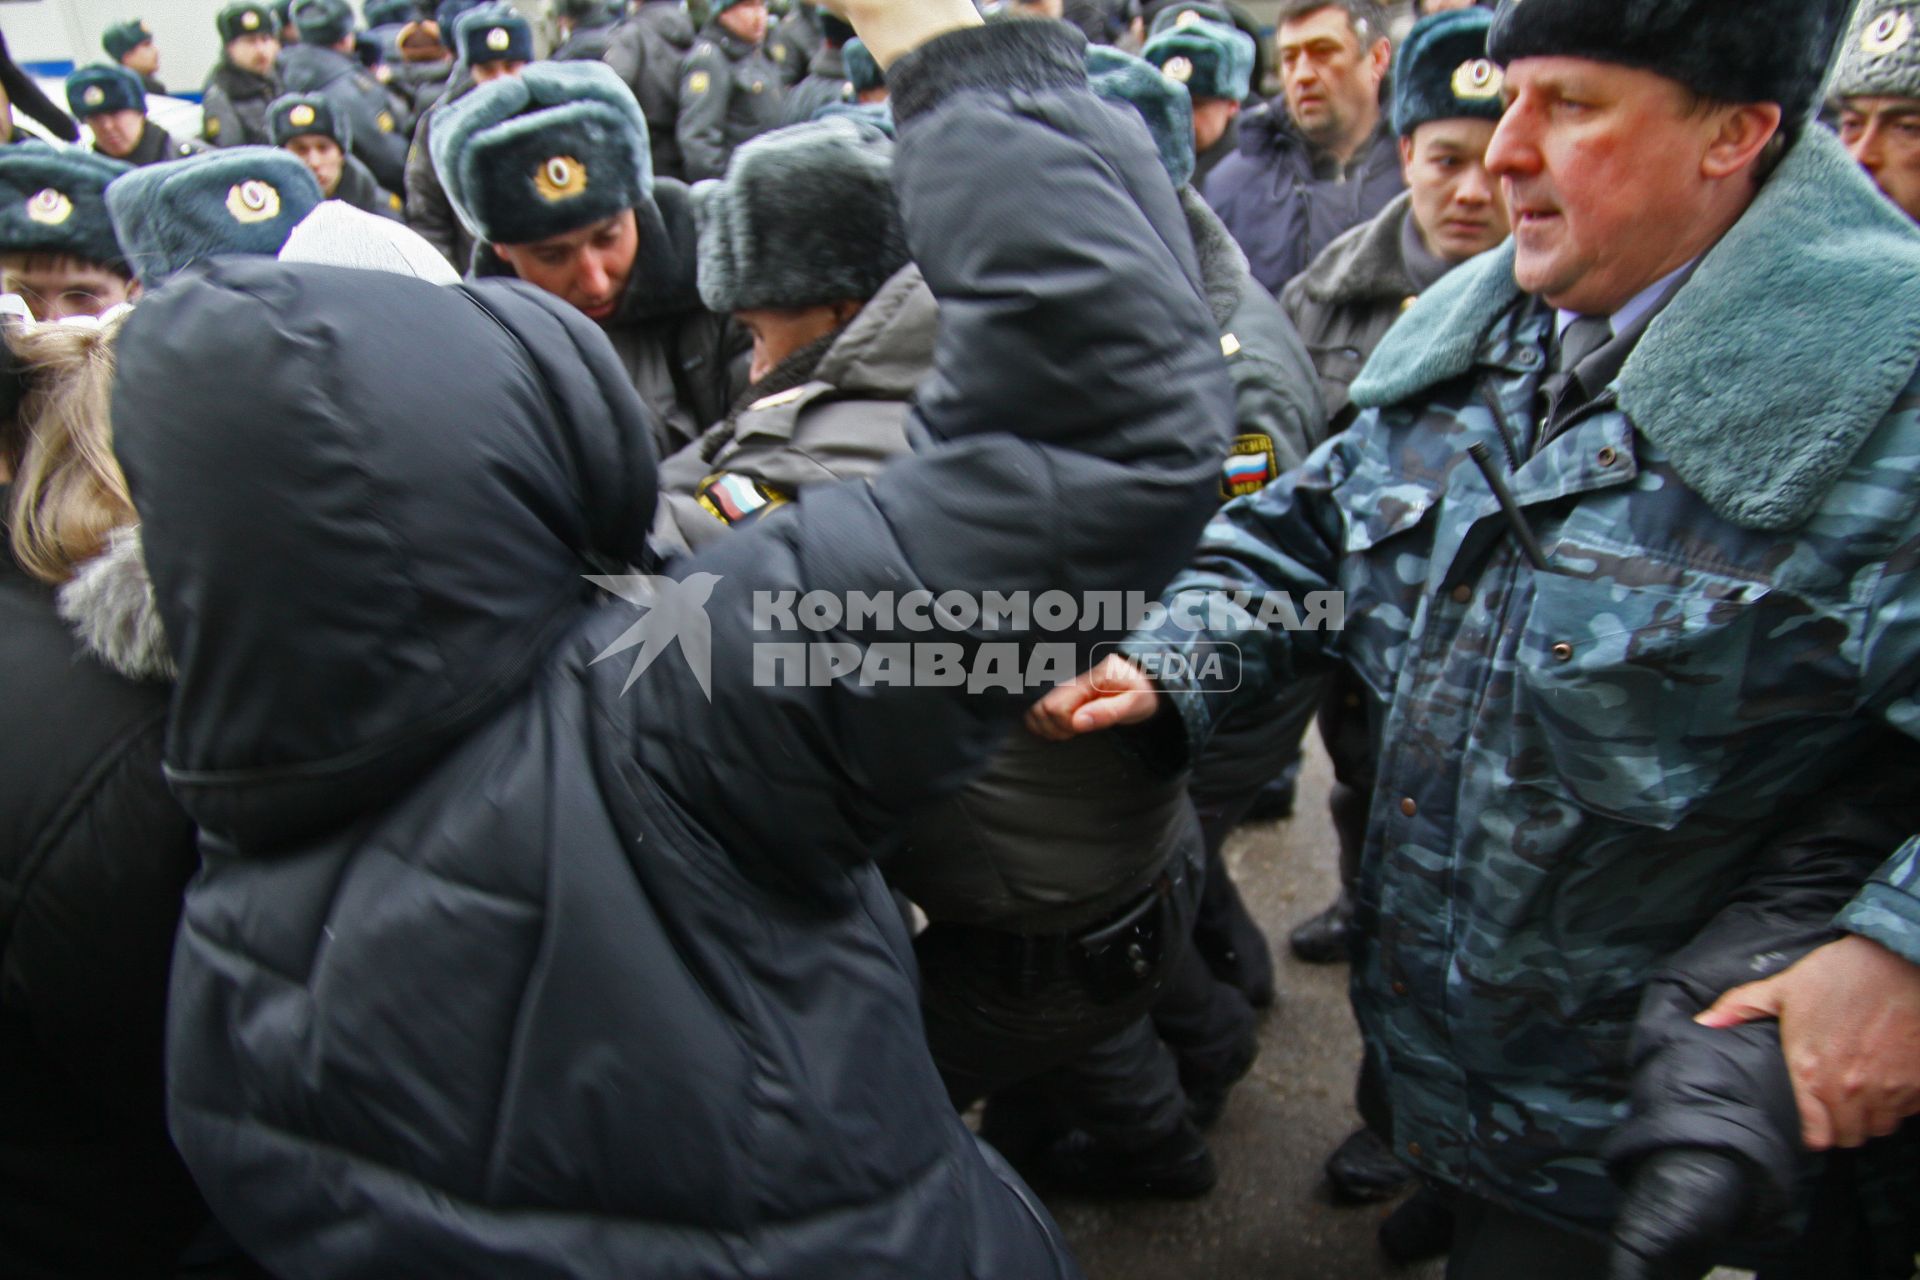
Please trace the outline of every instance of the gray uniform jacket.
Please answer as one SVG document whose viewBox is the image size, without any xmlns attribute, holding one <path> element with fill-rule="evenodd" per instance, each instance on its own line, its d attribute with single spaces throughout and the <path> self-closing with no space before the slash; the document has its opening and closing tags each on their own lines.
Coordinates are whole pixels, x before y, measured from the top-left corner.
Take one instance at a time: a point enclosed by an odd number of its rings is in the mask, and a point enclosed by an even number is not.
<svg viewBox="0 0 1920 1280">
<path fill-rule="evenodd" d="M 1420 292 L 1409 271 L 1400 244 L 1411 207 L 1410 195 L 1402 194 L 1372 219 L 1339 237 L 1281 292 L 1282 303 L 1301 335 L 1317 369 L 1329 418 L 1343 429 L 1355 415 L 1347 393 L 1381 339 Z"/>
<path fill-rule="evenodd" d="M 203 140 L 213 146 L 272 145 L 265 118 L 271 100 L 283 93 L 279 80 L 274 75 L 260 76 L 222 62 L 210 74 L 203 91 Z"/>
<path fill-rule="evenodd" d="M 345 156 L 341 180 L 331 197 L 358 209 L 397 221 L 402 221 L 403 203 L 399 197 L 379 184 L 368 169 L 355 156 Z"/>
<path fill-rule="evenodd" d="M 781 124 L 784 89 L 778 70 L 760 47 L 749 45 L 711 23 L 682 64 L 679 83 L 677 133 L 688 182 L 723 177 L 735 147 Z"/>
<path fill-rule="evenodd" d="M 837 103 L 851 103 L 855 101 L 855 93 L 846 73 L 843 51 L 839 48 L 822 45 L 807 76 L 787 91 L 783 106 L 783 123 L 790 125 L 811 121 L 822 107 Z"/>
<path fill-rule="evenodd" d="M 631 88 L 647 121 L 655 175 L 682 179 L 686 177 L 677 131 L 680 66 L 697 38 L 686 9 L 670 0 L 647 0 L 616 32 L 604 59 Z"/>
<path fill-rule="evenodd" d="M 474 241 L 458 219 L 431 160 L 430 136 L 432 124 L 441 106 L 458 99 L 473 88 L 472 79 L 464 74 L 452 82 L 441 101 L 421 116 L 406 160 L 403 189 L 405 221 L 418 233 L 444 255 L 457 270 L 465 272 L 473 255 Z"/>
<path fill-rule="evenodd" d="M 768 36 L 766 51 L 768 57 L 779 70 L 783 84 L 790 87 L 796 85 L 812 72 L 815 58 L 822 45 L 823 35 L 809 5 L 797 4 L 788 15 L 779 21 Z"/>
<path fill-rule="evenodd" d="M 282 52 L 278 69 L 287 92 L 322 94 L 349 123 L 353 154 L 360 158 L 383 186 L 397 190 L 404 186 L 407 143 L 387 90 L 374 79 L 357 60 L 334 49 L 309 45 L 296 45 Z"/>
<path fill-rule="evenodd" d="M 811 484 L 871 476 L 908 448 L 904 426 L 911 393 L 932 366 L 937 320 L 936 304 L 917 267 L 908 265 L 889 280 L 830 345 L 806 383 L 753 401 L 664 461 L 651 546 L 663 557 L 701 548 Z"/>
</svg>

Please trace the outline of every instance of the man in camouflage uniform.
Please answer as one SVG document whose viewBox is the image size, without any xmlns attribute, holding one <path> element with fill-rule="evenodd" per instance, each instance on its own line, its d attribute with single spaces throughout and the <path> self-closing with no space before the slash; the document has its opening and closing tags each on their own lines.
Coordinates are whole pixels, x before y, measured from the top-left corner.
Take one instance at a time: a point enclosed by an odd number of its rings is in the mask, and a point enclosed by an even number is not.
<svg viewBox="0 0 1920 1280">
<path fill-rule="evenodd" d="M 353 13 L 344 0 L 294 0 L 289 15 L 300 36 L 300 43 L 281 52 L 279 70 L 284 89 L 290 93 L 318 93 L 328 98 L 352 135 L 353 153 L 364 163 L 382 186 L 394 191 L 403 190 L 407 140 L 388 94 L 354 55 Z"/>
<path fill-rule="evenodd" d="M 1151 718 L 1164 697 L 1176 713 L 1154 723 L 1201 743 L 1228 707 L 1335 664 L 1359 678 L 1382 750 L 1356 896 L 1355 1005 L 1391 1097 L 1394 1140 L 1410 1163 L 1458 1193 L 1452 1277 L 1654 1275 L 1713 1256 L 1796 1190 L 1761 1178 L 1739 1127 L 1608 1166 L 1609 1141 L 1633 1123 L 1631 1036 L 1649 979 L 1738 904 L 1772 835 L 1870 761 L 1881 733 L 1920 736 L 1920 376 L 1920 240 L 1825 131 L 1807 125 L 1846 3 L 1775 0 L 1741 6 L 1674 0 L 1600 12 L 1582 0 L 1504 0 L 1489 40 L 1510 104 L 1487 153 L 1514 213 L 1515 240 L 1449 274 L 1388 334 L 1353 393 L 1363 415 L 1292 475 L 1224 511 L 1172 595 L 1168 618 L 1127 645 L 1161 682 L 1120 661 L 1047 697 L 1032 721 L 1057 737 Z M 1897 975 L 1920 959 L 1920 886 L 1911 845 L 1866 886 L 1837 922 Z M 1345 629 L 1289 630 L 1273 593 L 1344 592 Z M 1765 952 L 1744 958 L 1742 972 L 1765 976 L 1786 958 Z"/>
<path fill-rule="evenodd" d="M 780 125 L 784 90 L 782 77 L 764 50 L 767 21 L 766 0 L 717 0 L 713 17 L 681 66 L 676 129 L 687 181 L 724 177 L 732 151 L 742 143 Z"/>
</svg>

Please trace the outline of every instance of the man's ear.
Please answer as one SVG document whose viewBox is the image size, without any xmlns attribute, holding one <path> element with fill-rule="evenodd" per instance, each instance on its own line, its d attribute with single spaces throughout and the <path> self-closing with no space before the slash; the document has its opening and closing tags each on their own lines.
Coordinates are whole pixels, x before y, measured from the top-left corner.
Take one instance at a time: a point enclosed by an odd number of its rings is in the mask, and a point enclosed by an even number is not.
<svg viewBox="0 0 1920 1280">
<path fill-rule="evenodd" d="M 1727 108 L 1720 113 L 1718 123 L 1703 156 L 1701 169 L 1703 176 L 1716 179 L 1732 176 L 1754 163 L 1782 125 L 1782 107 L 1773 103 L 1756 103 Z"/>
</svg>

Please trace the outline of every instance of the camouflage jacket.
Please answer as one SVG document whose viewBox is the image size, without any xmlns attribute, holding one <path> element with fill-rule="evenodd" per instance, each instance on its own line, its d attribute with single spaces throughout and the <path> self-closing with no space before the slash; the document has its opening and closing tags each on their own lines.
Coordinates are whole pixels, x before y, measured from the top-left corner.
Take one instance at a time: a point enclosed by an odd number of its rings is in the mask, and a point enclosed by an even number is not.
<svg viewBox="0 0 1920 1280">
<path fill-rule="evenodd" d="M 1366 412 L 1296 472 L 1224 509 L 1171 594 L 1167 618 L 1127 642 L 1142 664 L 1152 663 L 1195 744 L 1228 712 L 1331 665 L 1345 665 L 1365 687 L 1381 757 L 1356 903 L 1363 938 L 1352 975 L 1356 1012 L 1390 1082 L 1397 1146 L 1420 1168 L 1475 1193 L 1588 1225 L 1607 1222 L 1618 1204 L 1598 1151 L 1629 1111 L 1631 1029 L 1649 974 L 1703 931 L 1750 877 L 1759 847 L 1858 763 L 1881 724 L 1920 737 L 1920 377 L 1920 239 L 1821 130 L 1809 130 L 1737 225 L 1703 259 L 1602 393 L 1564 422 L 1535 417 L 1552 310 L 1516 291 L 1510 246 L 1461 267 L 1427 292 L 1382 344 L 1353 393 Z M 1848 910 L 1843 923 L 1910 956 L 1920 947 L 1920 846 L 1908 845 Z M 1312 591 L 1345 592 L 1345 629 L 1283 630 L 1229 593 L 1287 592 L 1298 607 Z M 1530 568 L 1468 446 L 1486 445 L 1546 552 L 1547 568 Z"/>
</svg>

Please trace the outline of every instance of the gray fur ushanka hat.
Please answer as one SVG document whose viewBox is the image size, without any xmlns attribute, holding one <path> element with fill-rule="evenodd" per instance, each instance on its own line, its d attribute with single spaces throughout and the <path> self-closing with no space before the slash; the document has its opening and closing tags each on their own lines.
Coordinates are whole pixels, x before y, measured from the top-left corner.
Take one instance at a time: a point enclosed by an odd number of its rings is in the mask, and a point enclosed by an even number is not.
<svg viewBox="0 0 1920 1280">
<path fill-rule="evenodd" d="M 132 167 L 93 152 L 32 141 L 0 147 L 0 253 L 62 253 L 114 269 L 124 268 L 124 259 L 107 210 L 104 190 Z"/>
<path fill-rule="evenodd" d="M 200 259 L 223 254 L 276 255 L 295 226 L 323 200 L 317 184 L 304 164 L 285 150 L 261 146 L 233 147 L 129 171 L 106 187 L 106 201 L 116 235 L 139 282 L 151 289 Z"/>
<path fill-rule="evenodd" d="M 646 123 L 629 88 L 610 67 L 596 61 L 534 62 L 519 75 L 487 83 L 444 107 L 431 132 L 431 158 L 456 214 L 470 233 L 488 244 L 527 244 L 570 232 L 651 200 L 653 178 Z"/>
<path fill-rule="evenodd" d="M 1831 96 L 1838 99 L 1867 96 L 1882 96 L 1920 99 L 1920 0 L 1892 4 L 1881 0 L 1865 0 L 1841 45 L 1830 89 Z"/>
<path fill-rule="evenodd" d="M 1394 130 L 1402 139 L 1411 135 L 1419 125 L 1441 119 L 1474 118 L 1498 121 L 1503 113 L 1503 72 L 1487 57 L 1486 38 L 1492 20 L 1487 10 L 1477 8 L 1433 13 L 1418 22 L 1403 43 L 1395 59 L 1392 112 Z"/>
<path fill-rule="evenodd" d="M 911 260 L 891 178 L 892 144 L 883 134 L 848 117 L 838 116 L 776 130 L 746 143 L 734 153 L 725 179 L 703 181 L 693 188 L 694 213 L 699 232 L 698 287 L 706 307 L 720 313 L 754 309 L 790 309 L 873 297 L 885 282 Z"/>
</svg>

